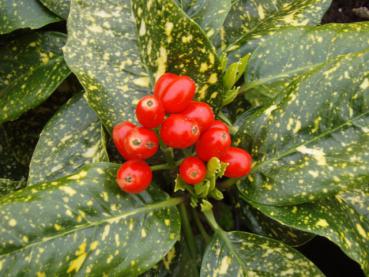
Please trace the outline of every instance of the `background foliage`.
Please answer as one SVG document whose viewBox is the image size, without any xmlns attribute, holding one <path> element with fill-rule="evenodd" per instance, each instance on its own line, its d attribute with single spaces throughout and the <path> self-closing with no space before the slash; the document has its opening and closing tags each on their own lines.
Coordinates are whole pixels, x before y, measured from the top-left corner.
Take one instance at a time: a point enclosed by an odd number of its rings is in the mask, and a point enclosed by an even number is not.
<svg viewBox="0 0 369 277">
<path fill-rule="evenodd" d="M 0 275 L 34 273 L 38 276 L 53 275 L 116 275 L 179 276 L 187 271 L 193 276 L 242 275 L 269 276 L 277 273 L 281 275 L 318 276 L 324 275 L 315 265 L 294 248 L 307 243 L 316 235 L 325 237 L 334 243 L 349 257 L 359 264 L 364 274 L 369 276 L 369 59 L 368 22 L 320 25 L 329 15 L 330 0 L 218 0 L 128 0 L 118 1 L 44 0 L 20 1 L 0 0 Z M 192 209 L 187 205 L 186 194 L 173 193 L 175 174 L 156 174 L 152 188 L 138 196 L 119 192 L 114 179 L 120 159 L 111 148 L 110 133 L 113 126 L 123 120 L 134 120 L 134 104 L 151 90 L 156 79 L 166 71 L 190 75 L 198 85 L 196 99 L 210 103 L 222 118 L 229 116 L 235 142 L 250 152 L 255 160 L 252 173 L 224 192 L 222 201 L 204 202 L 202 208 Z M 159 155 L 152 162 L 163 160 Z"/>
</svg>

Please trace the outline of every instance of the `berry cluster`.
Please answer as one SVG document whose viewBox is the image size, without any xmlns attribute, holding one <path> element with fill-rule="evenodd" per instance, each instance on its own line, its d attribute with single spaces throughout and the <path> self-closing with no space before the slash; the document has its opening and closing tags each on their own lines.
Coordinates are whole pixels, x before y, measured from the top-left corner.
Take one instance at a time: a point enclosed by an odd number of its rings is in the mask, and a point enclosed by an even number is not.
<svg viewBox="0 0 369 277">
<path fill-rule="evenodd" d="M 159 128 L 158 133 L 161 140 L 166 146 L 176 149 L 184 149 L 195 145 L 196 156 L 184 158 L 179 167 L 179 174 L 182 180 L 188 184 L 195 185 L 203 181 L 206 175 L 206 167 L 204 163 L 213 157 L 217 157 L 223 162 L 228 164 L 224 177 L 237 178 L 247 175 L 251 168 L 252 157 L 241 148 L 232 147 L 228 126 L 215 118 L 212 108 L 208 104 L 192 100 L 196 90 L 196 83 L 187 76 L 180 76 L 170 73 L 164 73 L 157 82 L 154 89 L 154 94 L 143 97 L 138 103 L 136 109 L 136 116 L 138 121 L 143 127 L 136 126 L 130 122 L 126 121 L 115 126 L 113 130 L 113 140 L 119 152 L 127 161 L 119 169 L 117 175 L 117 183 L 122 190 L 129 193 L 139 193 L 143 191 L 150 185 L 152 178 L 152 172 L 149 165 L 144 161 L 154 155 L 159 150 L 159 139 L 153 128 Z"/>
</svg>

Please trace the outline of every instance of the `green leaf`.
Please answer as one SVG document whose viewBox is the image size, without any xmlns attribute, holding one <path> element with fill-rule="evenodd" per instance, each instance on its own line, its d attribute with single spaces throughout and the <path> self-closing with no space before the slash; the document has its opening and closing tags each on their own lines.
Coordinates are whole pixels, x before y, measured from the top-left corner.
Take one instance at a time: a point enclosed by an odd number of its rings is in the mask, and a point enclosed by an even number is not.
<svg viewBox="0 0 369 277">
<path fill-rule="evenodd" d="M 45 127 L 42 132 L 31 160 L 28 184 L 31 185 L 42 182 L 51 181 L 71 174 L 78 170 L 87 163 L 93 163 L 97 162 L 108 161 L 108 158 L 105 147 L 105 135 L 100 122 L 93 110 L 91 110 L 84 99 L 82 94 L 78 94 L 65 104 L 51 119 Z"/>
<path fill-rule="evenodd" d="M 208 0 L 195 0 L 185 4 L 178 3 L 179 5 L 188 15 L 190 17 L 199 24 L 206 34 L 208 38 L 216 42 L 221 34 L 223 25 L 226 18 L 232 6 L 232 0 L 220 0 L 216 1 Z M 181 0 L 176 2 L 182 2 Z"/>
<path fill-rule="evenodd" d="M 0 198 L 0 271 L 1 275 L 24 275 L 31 272 L 46 276 L 53 275 L 97 275 L 135 276 L 147 270 L 161 260 L 179 238 L 180 232 L 180 218 L 176 206 L 183 200 L 178 198 L 170 198 L 164 193 L 154 188 L 139 195 L 122 193 L 114 181 L 118 165 L 106 163 L 87 165 L 76 174 L 51 182 L 28 187 Z"/>
<path fill-rule="evenodd" d="M 26 182 L 25 180 L 17 181 L 12 181 L 14 180 L 0 178 L 0 197 L 1 197 L 9 193 L 20 189 L 26 186 Z"/>
<path fill-rule="evenodd" d="M 343 192 L 334 197 L 313 203 L 304 204 L 293 206 L 270 206 L 250 203 L 268 216 L 284 224 L 304 231 L 313 233 L 327 238 L 339 246 L 347 255 L 360 264 L 364 272 L 369 276 L 369 216 L 368 212 L 369 202 L 369 188 L 367 187 L 363 190 L 356 189 L 351 191 Z"/>
<path fill-rule="evenodd" d="M 0 110 L 0 125 L 6 121 L 12 121 L 16 119 L 23 113 L 37 106 L 47 99 L 70 73 L 70 72 L 64 61 L 61 49 L 65 42 L 65 34 L 54 32 L 46 32 L 44 33 L 32 33 L 12 40 L 4 46 L 0 47 L 0 77 Z"/>
<path fill-rule="evenodd" d="M 151 76 L 155 79 L 159 78 L 164 72 L 171 72 L 190 76 L 194 79 L 197 85 L 197 90 L 196 99 L 208 102 L 216 107 L 220 103 L 222 91 L 221 80 L 221 65 L 213 47 L 199 26 L 192 21 L 172 0 L 155 0 L 148 2 L 144 1 L 132 0 L 132 7 L 136 19 L 138 38 L 140 49 L 141 57 Z"/>
<path fill-rule="evenodd" d="M 202 263 L 201 272 L 201 276 L 216 276 L 220 275 L 229 276 L 273 276 L 278 272 L 279 275 L 298 276 L 324 276 L 316 266 L 297 251 L 280 242 L 260 236 L 249 233 L 236 231 L 230 232 L 218 231 L 207 248 Z"/>
<path fill-rule="evenodd" d="M 294 27 L 282 28 L 265 41 L 261 42 L 252 55 L 249 62 L 248 69 L 245 75 L 245 84 L 242 88 L 242 91 L 250 102 L 256 105 L 268 103 L 278 95 L 284 92 L 285 88 L 290 84 L 297 75 L 301 75 L 326 62 L 330 59 L 340 55 L 355 52 L 369 48 L 367 37 L 369 36 L 369 22 L 362 22 L 351 24 L 332 24 L 315 27 Z"/>
<path fill-rule="evenodd" d="M 241 204 L 241 209 L 244 221 L 246 222 L 246 226 L 254 233 L 264 236 L 270 237 L 279 241 L 281 241 L 291 246 L 297 247 L 302 245 L 314 238 L 314 235 L 310 233 L 300 231 L 280 223 L 266 216 L 262 213 L 247 203 L 243 201 L 239 204 Z"/>
<path fill-rule="evenodd" d="M 67 19 L 69 12 L 70 4 L 71 0 L 40 0 L 41 3 L 54 13 L 61 17 L 65 19 Z"/>
<path fill-rule="evenodd" d="M 76 74 L 86 91 L 86 98 L 91 108 L 95 110 L 105 126 L 111 129 L 116 124 L 124 120 L 136 121 L 134 110 L 134 105 L 140 98 L 148 93 L 150 85 L 149 79 L 140 60 L 139 51 L 137 46 L 136 25 L 132 17 L 130 0 L 113 0 L 108 2 L 91 0 L 84 1 L 72 0 L 68 22 L 68 38 L 66 46 L 63 48 L 66 61 L 71 69 Z"/>
<path fill-rule="evenodd" d="M 231 61 L 235 61 L 251 52 L 264 37 L 269 35 L 276 31 L 279 27 L 286 26 L 295 26 L 316 25 L 320 24 L 321 19 L 331 4 L 331 0 L 262 0 L 258 1 L 240 0 L 236 0 L 224 24 L 225 34 L 225 44 L 229 46 L 225 51 L 229 53 L 229 57 Z"/>
<path fill-rule="evenodd" d="M 282 205 L 310 202 L 334 193 L 353 187 L 363 187 L 369 183 L 369 74 L 367 70 L 369 65 L 369 48 L 368 50 L 340 56 L 302 75 L 286 89 L 285 93 L 272 104 L 256 111 L 245 119 L 243 126 L 239 129 L 237 141 L 245 148 L 250 150 L 255 162 L 249 180 L 241 183 L 238 187 L 244 196 L 249 200 L 263 204 Z"/>
<path fill-rule="evenodd" d="M 19 0 L 15 1 L 11 0 L 0 0 L 0 34 L 5 34 L 21 28 L 27 28 L 36 29 L 44 26 L 54 22 L 60 21 L 61 19 L 55 15 L 49 12 L 44 6 L 40 4 L 38 0 Z"/>
<path fill-rule="evenodd" d="M 236 83 L 241 77 L 244 73 L 248 65 L 249 61 L 251 55 L 249 54 L 242 58 L 238 61 L 230 65 L 227 69 L 223 77 L 223 81 L 225 88 L 229 90 L 233 88 L 233 87 Z"/>
</svg>

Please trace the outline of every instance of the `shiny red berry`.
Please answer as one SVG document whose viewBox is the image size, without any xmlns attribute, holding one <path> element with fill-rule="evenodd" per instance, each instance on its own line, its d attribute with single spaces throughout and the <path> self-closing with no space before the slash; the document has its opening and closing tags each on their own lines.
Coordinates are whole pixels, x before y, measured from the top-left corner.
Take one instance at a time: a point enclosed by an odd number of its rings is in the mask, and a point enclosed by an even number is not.
<svg viewBox="0 0 369 277">
<path fill-rule="evenodd" d="M 112 134 L 113 141 L 117 149 L 122 156 L 126 158 L 127 156 L 127 152 L 126 154 L 124 143 L 124 139 L 129 131 L 137 126 L 131 123 L 132 122 L 125 121 L 114 126 Z"/>
<path fill-rule="evenodd" d="M 179 168 L 180 177 L 188 184 L 193 184 L 191 185 L 197 184 L 204 180 L 204 179 L 206 175 L 206 168 L 203 162 L 199 158 L 195 157 L 188 157 L 184 159 Z"/>
<path fill-rule="evenodd" d="M 206 161 L 213 157 L 220 157 L 223 153 L 231 144 L 231 138 L 228 132 L 227 132 L 222 129 L 214 128 L 209 129 L 202 134 L 199 140 L 196 145 L 196 152 L 199 158 Z"/>
<path fill-rule="evenodd" d="M 122 164 L 117 173 L 116 181 L 120 188 L 122 190 L 128 193 L 140 193 L 144 191 L 150 184 L 152 180 L 152 172 L 149 166 L 145 161 L 139 160 L 131 160 Z"/>
<path fill-rule="evenodd" d="M 166 112 L 169 113 L 179 113 L 185 110 L 190 103 L 193 98 L 195 94 L 196 89 L 196 85 L 194 81 L 190 77 L 186 76 L 181 76 L 169 85 L 162 94 L 160 98 L 159 98 L 163 105 Z"/>
<path fill-rule="evenodd" d="M 164 122 L 165 113 L 164 109 L 160 101 L 153 96 L 144 96 L 138 103 L 136 109 L 136 115 L 137 119 L 141 125 L 147 128 L 153 128 L 157 127 L 162 124 L 163 120 Z"/>
<path fill-rule="evenodd" d="M 161 99 L 162 95 L 169 85 L 170 85 L 176 80 L 180 77 L 179 76 L 175 74 L 171 73 L 166 73 L 162 75 L 157 81 L 154 88 L 154 95 L 157 99 Z"/>
<path fill-rule="evenodd" d="M 153 156 L 157 151 L 159 146 L 159 142 L 157 137 L 155 133 L 151 130 L 147 129 L 143 127 L 135 127 L 129 131 L 124 139 L 124 145 L 127 157 L 128 160 L 139 159 L 144 160 L 149 158 Z"/>
<path fill-rule="evenodd" d="M 160 135 L 164 143 L 170 147 L 181 149 L 186 148 L 196 143 L 200 135 L 199 125 L 195 121 L 188 119 L 184 116 L 180 114 L 171 115 L 164 121 L 160 130 Z"/>
<path fill-rule="evenodd" d="M 203 102 L 193 101 L 189 104 L 189 106 L 180 114 L 182 114 L 188 118 L 193 120 L 197 122 L 199 126 L 201 132 L 205 131 L 214 121 L 215 117 L 212 108 L 207 104 Z"/>
<path fill-rule="evenodd" d="M 228 166 L 225 172 L 224 176 L 231 178 L 239 178 L 244 176 L 250 173 L 252 164 L 252 158 L 250 154 L 246 151 L 240 148 L 233 147 L 229 147 L 220 158 L 222 162 L 228 163 Z"/>
<path fill-rule="evenodd" d="M 208 129 L 214 128 L 223 129 L 224 131 L 229 132 L 229 128 L 226 124 L 219 120 L 214 120 L 211 125 L 210 125 Z"/>
</svg>

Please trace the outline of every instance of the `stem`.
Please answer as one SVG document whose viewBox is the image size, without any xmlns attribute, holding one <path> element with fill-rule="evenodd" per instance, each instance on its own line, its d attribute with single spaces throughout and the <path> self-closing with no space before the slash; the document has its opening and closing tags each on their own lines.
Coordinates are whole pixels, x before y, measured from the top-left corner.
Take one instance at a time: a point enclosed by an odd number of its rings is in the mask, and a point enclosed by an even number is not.
<svg viewBox="0 0 369 277">
<path fill-rule="evenodd" d="M 218 117 L 223 121 L 229 126 L 229 130 L 231 134 L 235 134 L 237 131 L 235 127 L 233 125 L 229 118 L 221 111 L 218 113 Z"/>
<path fill-rule="evenodd" d="M 164 154 L 166 159 L 169 164 L 174 164 L 174 153 L 172 148 L 166 146 L 163 142 L 160 136 L 159 130 L 157 129 L 155 129 L 158 139 L 159 137 L 159 142 L 160 148 Z"/>
<path fill-rule="evenodd" d="M 219 184 L 219 188 L 222 190 L 228 190 L 233 188 L 235 183 L 236 183 L 242 179 L 239 178 L 230 178 L 224 181 Z"/>
<path fill-rule="evenodd" d="M 203 211 L 203 213 L 205 216 L 208 222 L 214 231 L 215 232 L 221 232 L 223 231 L 216 221 L 212 210 L 210 208 L 209 210 Z"/>
<path fill-rule="evenodd" d="M 233 245 L 228 236 L 227 232 L 221 229 L 221 228 L 217 223 L 214 216 L 213 211 L 210 209 L 203 212 L 210 225 L 218 236 L 219 238 L 223 240 L 226 247 L 230 252 L 236 259 L 240 265 L 242 269 L 246 271 L 247 268 L 243 260 L 235 250 Z"/>
<path fill-rule="evenodd" d="M 231 126 L 233 125 L 227 116 L 221 111 L 218 113 L 218 117 L 223 121 L 230 126 Z"/>
<path fill-rule="evenodd" d="M 197 213 L 195 209 L 192 209 L 192 214 L 198 229 L 200 233 L 204 239 L 207 245 L 209 243 L 211 239 L 207 232 L 206 231 Z"/>
<path fill-rule="evenodd" d="M 183 159 L 177 161 L 176 162 L 175 160 L 173 164 L 168 163 L 156 165 L 150 166 L 151 170 L 154 171 L 166 170 L 173 169 L 180 165 L 182 163 Z"/>
<path fill-rule="evenodd" d="M 192 232 L 186 207 L 184 203 L 182 203 L 178 206 L 180 207 L 180 212 L 182 220 L 182 225 L 186 240 L 188 246 L 192 257 L 196 260 L 197 254 L 197 250 L 195 242 L 195 239 Z"/>
</svg>

